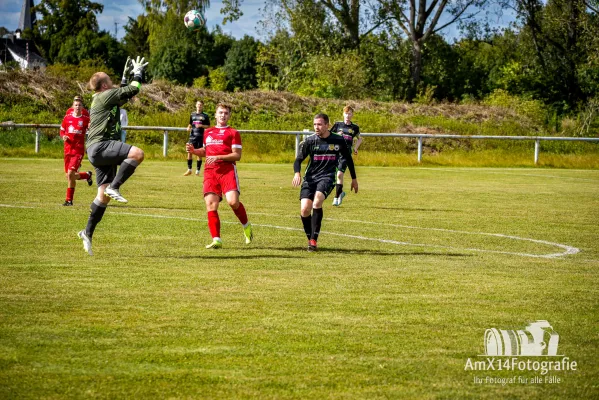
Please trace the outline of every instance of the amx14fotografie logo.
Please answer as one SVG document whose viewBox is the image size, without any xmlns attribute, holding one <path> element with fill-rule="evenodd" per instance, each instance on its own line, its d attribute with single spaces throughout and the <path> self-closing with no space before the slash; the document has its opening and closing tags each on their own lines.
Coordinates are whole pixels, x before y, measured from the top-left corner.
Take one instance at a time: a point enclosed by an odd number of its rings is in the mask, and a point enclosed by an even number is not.
<svg viewBox="0 0 599 400">
<path fill-rule="evenodd" d="M 560 383 L 563 378 L 548 374 L 555 371 L 574 371 L 578 368 L 576 362 L 563 355 L 558 355 L 559 335 L 546 320 L 539 320 L 529 324 L 522 330 L 507 330 L 492 328 L 486 330 L 484 334 L 484 342 L 485 354 L 479 356 L 475 359 L 467 358 L 464 370 L 469 371 L 484 371 L 488 373 L 495 371 L 506 371 L 523 372 L 527 371 L 538 372 L 543 376 L 528 377 L 515 375 L 509 378 L 501 377 L 495 377 L 491 375 L 474 377 L 474 383 L 499 383 L 504 385 L 510 383 Z"/>
</svg>

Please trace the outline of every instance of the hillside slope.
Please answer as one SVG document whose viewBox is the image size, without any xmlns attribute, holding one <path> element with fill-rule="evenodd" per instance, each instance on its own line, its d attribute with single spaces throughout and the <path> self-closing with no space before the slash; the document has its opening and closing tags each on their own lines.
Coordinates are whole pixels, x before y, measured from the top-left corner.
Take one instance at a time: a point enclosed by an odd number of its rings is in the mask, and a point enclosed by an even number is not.
<svg viewBox="0 0 599 400">
<path fill-rule="evenodd" d="M 223 101 L 233 106 L 234 122 L 239 128 L 256 129 L 260 123 L 268 125 L 280 123 L 277 129 L 286 130 L 310 127 L 312 115 L 318 112 L 326 112 L 335 120 L 340 119 L 344 105 L 351 104 L 357 109 L 355 119 L 363 128 L 363 132 L 426 132 L 435 133 L 446 132 L 470 134 L 476 131 L 475 127 L 486 123 L 498 127 L 505 125 L 505 129 L 496 130 L 496 134 L 514 134 L 514 129 L 521 134 L 539 134 L 544 132 L 544 116 L 515 107 L 478 104 L 459 105 L 446 103 L 429 105 L 371 101 L 347 101 L 304 97 L 285 92 L 253 91 L 232 93 L 177 86 L 161 81 L 144 85 L 140 94 L 127 108 L 137 118 L 136 125 L 162 125 L 166 122 L 175 122 L 177 126 L 185 125 L 185 116 L 194 109 L 195 99 L 204 99 L 206 111 L 212 112 L 216 103 Z M 88 105 L 91 100 L 91 92 L 86 89 L 86 82 L 72 80 L 42 72 L 19 71 L 0 74 L 0 121 L 58 123 L 69 106 L 73 95 L 83 95 Z M 471 129 L 461 130 L 458 125 L 472 125 Z M 458 123 L 452 129 L 451 121 Z"/>
</svg>

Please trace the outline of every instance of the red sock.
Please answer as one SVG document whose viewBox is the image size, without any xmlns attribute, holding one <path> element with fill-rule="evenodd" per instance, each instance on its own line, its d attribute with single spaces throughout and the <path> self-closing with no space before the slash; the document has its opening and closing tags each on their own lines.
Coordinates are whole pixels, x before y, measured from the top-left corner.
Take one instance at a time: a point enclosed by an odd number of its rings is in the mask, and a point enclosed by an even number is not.
<svg viewBox="0 0 599 400">
<path fill-rule="evenodd" d="M 89 176 L 87 172 L 79 172 L 79 180 L 86 180 L 90 177 Z"/>
<path fill-rule="evenodd" d="M 72 201 L 74 196 L 75 188 L 67 188 L 66 195 L 66 201 Z"/>
<path fill-rule="evenodd" d="M 235 214 L 238 218 L 241 223 L 241 224 L 246 225 L 248 221 L 248 219 L 246 211 L 242 203 L 240 201 L 239 206 L 234 212 Z"/>
<path fill-rule="evenodd" d="M 220 237 L 220 221 L 219 216 L 217 211 L 208 211 L 207 216 L 208 214 L 208 225 L 210 233 L 213 238 L 218 237 Z"/>
</svg>

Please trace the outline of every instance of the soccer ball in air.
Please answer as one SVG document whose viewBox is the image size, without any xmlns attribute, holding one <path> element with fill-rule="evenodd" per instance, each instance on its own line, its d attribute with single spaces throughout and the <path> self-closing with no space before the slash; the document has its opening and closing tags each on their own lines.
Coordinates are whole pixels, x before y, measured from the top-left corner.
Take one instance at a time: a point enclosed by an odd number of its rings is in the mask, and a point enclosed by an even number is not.
<svg viewBox="0 0 599 400">
<path fill-rule="evenodd" d="M 191 10 L 186 13 L 184 19 L 184 23 L 188 30 L 193 31 L 199 30 L 205 23 L 206 21 L 203 13 L 197 10 Z"/>
</svg>

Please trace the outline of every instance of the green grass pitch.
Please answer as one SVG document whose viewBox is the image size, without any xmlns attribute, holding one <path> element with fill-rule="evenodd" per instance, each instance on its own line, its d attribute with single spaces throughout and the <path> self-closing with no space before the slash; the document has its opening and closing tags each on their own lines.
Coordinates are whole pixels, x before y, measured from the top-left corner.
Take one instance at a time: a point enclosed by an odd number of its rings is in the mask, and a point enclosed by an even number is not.
<svg viewBox="0 0 599 400">
<path fill-rule="evenodd" d="M 223 249 L 207 250 L 203 247 L 210 242 L 199 177 L 183 177 L 185 162 L 146 161 L 121 189 L 129 205 L 111 205 L 94 235 L 94 257 L 88 257 L 75 233 L 85 226 L 95 190 L 81 181 L 77 187 L 73 207 L 61 207 L 66 187 L 61 159 L 0 159 L 0 398 L 208 398 L 275 399 L 372 398 L 527 398 L 579 399 L 599 397 L 599 174 L 598 170 L 358 167 L 359 194 L 349 193 L 339 209 L 326 200 L 319 252 L 308 254 L 299 216 L 298 189 L 291 187 L 292 165 L 239 163 L 242 201 L 254 226 L 255 242 L 245 246 L 241 227 L 226 203 L 221 206 Z M 535 320 L 548 320 L 560 337 L 558 353 L 577 363 L 576 370 L 542 373 L 534 370 L 471 370 L 466 361 L 483 361 L 485 329 L 521 329 Z M 518 357 L 522 360 L 544 361 L 552 357 Z"/>
</svg>

